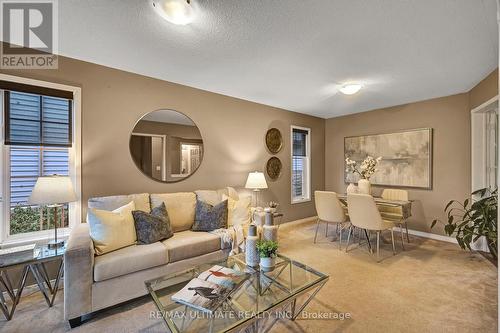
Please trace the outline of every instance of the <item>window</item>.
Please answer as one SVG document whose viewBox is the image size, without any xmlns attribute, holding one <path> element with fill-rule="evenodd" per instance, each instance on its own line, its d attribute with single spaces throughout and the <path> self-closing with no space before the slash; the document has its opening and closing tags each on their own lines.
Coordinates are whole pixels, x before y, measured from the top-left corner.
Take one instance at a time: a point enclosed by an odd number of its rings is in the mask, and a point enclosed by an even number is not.
<svg viewBox="0 0 500 333">
<path fill-rule="evenodd" d="M 72 101 L 69 99 L 12 91 L 4 91 L 5 107 L 5 145 L 26 145 L 47 146 L 70 147 L 72 142 L 71 119 L 71 107 Z"/>
<path fill-rule="evenodd" d="M 32 206 L 28 205 L 28 200 L 38 177 L 51 175 L 55 174 L 69 176 L 69 153 L 68 148 L 54 148 L 36 147 L 10 146 L 8 149 L 9 156 L 10 182 L 9 186 L 10 198 L 10 216 L 9 235 L 45 230 L 53 228 L 53 223 L 52 210 L 48 210 L 46 207 Z M 68 206 L 66 206 L 64 218 L 60 223 L 59 227 L 68 227 Z"/>
<path fill-rule="evenodd" d="M 292 152 L 291 171 L 291 202 L 294 203 L 309 201 L 311 192 L 310 187 L 310 129 L 292 126 L 291 137 Z"/>
<path fill-rule="evenodd" d="M 75 120 L 79 122 L 79 118 L 75 118 L 75 103 L 79 111 L 80 89 L 46 82 L 40 82 L 41 86 L 31 85 L 40 81 L 19 78 L 0 74 L 0 94 L 3 119 L 0 129 L 3 138 L 1 146 L 2 156 L 0 166 L 3 176 L 0 188 L 3 201 L 1 207 L 0 242 L 19 242 L 48 237 L 52 234 L 48 229 L 53 229 L 53 211 L 44 207 L 29 205 L 28 201 L 38 177 L 57 174 L 71 177 L 77 194 L 80 188 L 79 169 L 80 154 L 79 150 L 80 129 L 74 125 Z M 59 220 L 58 227 L 68 227 L 80 219 L 80 202 L 63 206 L 62 220 Z M 3 80 L 6 76 L 13 81 Z M 73 100 L 76 92 L 78 100 Z"/>
</svg>

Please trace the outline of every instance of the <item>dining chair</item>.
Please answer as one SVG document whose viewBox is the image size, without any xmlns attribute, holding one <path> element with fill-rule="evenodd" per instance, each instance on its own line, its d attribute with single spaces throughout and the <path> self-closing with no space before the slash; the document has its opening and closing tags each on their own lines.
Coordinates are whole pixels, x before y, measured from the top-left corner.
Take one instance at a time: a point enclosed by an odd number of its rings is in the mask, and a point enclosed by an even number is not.
<svg viewBox="0 0 500 333">
<path fill-rule="evenodd" d="M 343 224 L 348 222 L 348 218 L 336 193 L 327 191 L 315 191 L 314 195 L 315 197 L 315 205 L 318 217 L 317 222 L 315 235 L 314 239 L 314 243 L 316 243 L 319 226 L 322 221 L 326 224 L 325 232 L 325 236 L 328 236 L 328 225 L 332 223 L 336 224 L 339 231 L 339 249 L 341 250 Z"/>
<path fill-rule="evenodd" d="M 392 220 L 395 220 L 398 225 L 400 229 L 401 238 L 401 242 L 403 250 L 404 250 L 403 224 L 406 230 L 406 234 L 407 242 L 410 243 L 407 222 L 403 215 L 402 207 L 383 207 L 382 212 L 384 216 Z M 399 189 L 384 189 L 382 193 L 382 199 L 393 200 L 408 201 L 408 191 Z"/>
<path fill-rule="evenodd" d="M 392 247 L 394 256 L 396 253 L 395 248 L 393 227 L 395 222 L 383 219 L 372 196 L 367 194 L 347 194 L 348 212 L 351 224 L 349 230 L 346 251 L 347 253 L 353 226 L 354 227 L 370 231 L 376 231 L 377 235 L 377 247 L 376 251 L 377 261 L 379 261 L 380 233 L 385 230 L 390 230 L 391 232 Z"/>
</svg>

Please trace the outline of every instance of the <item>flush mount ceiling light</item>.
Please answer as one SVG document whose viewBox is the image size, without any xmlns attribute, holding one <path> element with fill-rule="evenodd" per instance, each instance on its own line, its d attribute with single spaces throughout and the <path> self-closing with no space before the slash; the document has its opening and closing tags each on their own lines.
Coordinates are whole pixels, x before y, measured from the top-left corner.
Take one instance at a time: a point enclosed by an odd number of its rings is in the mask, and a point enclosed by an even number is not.
<svg viewBox="0 0 500 333">
<path fill-rule="evenodd" d="M 349 83 L 351 84 L 346 84 L 342 85 L 339 89 L 343 94 L 350 95 L 357 93 L 362 87 L 362 85 L 361 84 Z"/>
<path fill-rule="evenodd" d="M 153 6 L 159 15 L 171 23 L 178 25 L 186 25 L 192 22 L 194 18 L 194 12 L 193 8 L 191 4 L 191 0 L 158 0 L 153 2 Z"/>
</svg>

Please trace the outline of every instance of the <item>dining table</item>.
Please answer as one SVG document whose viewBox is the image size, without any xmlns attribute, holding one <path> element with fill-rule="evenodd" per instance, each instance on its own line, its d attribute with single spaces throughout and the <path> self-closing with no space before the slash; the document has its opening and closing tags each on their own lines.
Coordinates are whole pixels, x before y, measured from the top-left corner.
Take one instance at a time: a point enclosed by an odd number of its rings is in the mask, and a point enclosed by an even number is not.
<svg viewBox="0 0 500 333">
<path fill-rule="evenodd" d="M 374 201 L 381 212 L 382 218 L 395 219 L 408 219 L 411 215 L 412 201 L 396 200 L 392 200 L 384 199 L 380 197 L 373 197 Z M 347 194 L 338 194 L 339 199 L 345 206 L 347 209 Z M 402 208 L 398 213 L 391 212 L 394 210 L 389 210 L 390 212 L 383 211 L 385 207 L 394 208 Z"/>
<path fill-rule="evenodd" d="M 399 221 L 408 219 L 411 215 L 412 201 L 400 200 L 392 200 L 386 199 L 379 197 L 373 197 L 376 205 L 380 212 L 382 218 L 385 219 L 395 221 Z M 344 206 L 344 207 L 348 216 L 347 205 L 347 194 L 338 194 L 338 198 Z M 368 234 L 366 230 L 364 230 L 368 243 L 369 248 L 371 249 L 371 245 Z M 392 209 L 394 208 L 401 208 L 399 209 Z"/>
</svg>

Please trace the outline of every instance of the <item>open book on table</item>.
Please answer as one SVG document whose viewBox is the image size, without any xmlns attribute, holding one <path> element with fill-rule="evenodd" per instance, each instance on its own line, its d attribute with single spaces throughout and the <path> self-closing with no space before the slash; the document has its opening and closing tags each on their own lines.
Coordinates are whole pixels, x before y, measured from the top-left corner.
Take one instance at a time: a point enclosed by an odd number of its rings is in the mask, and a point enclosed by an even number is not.
<svg viewBox="0 0 500 333">
<path fill-rule="evenodd" d="M 183 288 L 172 296 L 172 300 L 186 305 L 202 311 L 212 313 L 216 310 L 226 301 L 230 294 L 248 279 L 251 274 L 216 265 L 208 270 L 203 272 L 197 277 L 193 279 Z"/>
</svg>

